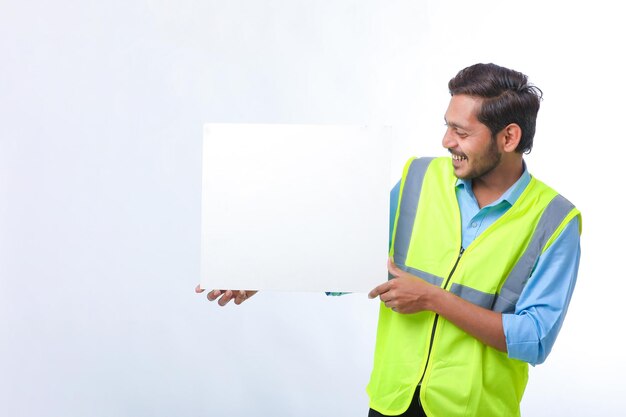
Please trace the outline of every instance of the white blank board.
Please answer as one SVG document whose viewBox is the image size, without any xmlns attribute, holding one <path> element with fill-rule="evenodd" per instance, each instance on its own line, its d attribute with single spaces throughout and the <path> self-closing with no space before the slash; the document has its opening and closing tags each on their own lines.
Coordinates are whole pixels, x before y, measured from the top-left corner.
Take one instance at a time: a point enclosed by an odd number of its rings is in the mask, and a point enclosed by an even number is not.
<svg viewBox="0 0 626 417">
<path fill-rule="evenodd" d="M 201 286 L 206 289 L 245 289 L 291 291 L 330 291 L 367 292 L 387 279 L 386 263 L 388 251 L 390 162 L 391 135 L 388 127 L 317 125 L 227 124 L 205 124 L 204 128 L 203 157 L 202 205 Z"/>
</svg>

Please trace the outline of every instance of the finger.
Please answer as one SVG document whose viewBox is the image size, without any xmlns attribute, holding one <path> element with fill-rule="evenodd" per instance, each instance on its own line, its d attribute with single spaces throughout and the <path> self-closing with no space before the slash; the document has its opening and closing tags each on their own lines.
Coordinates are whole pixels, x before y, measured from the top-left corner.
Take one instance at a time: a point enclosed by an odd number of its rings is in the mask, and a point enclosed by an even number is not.
<svg viewBox="0 0 626 417">
<path fill-rule="evenodd" d="M 396 302 L 392 300 L 388 300 L 383 302 L 385 306 L 386 307 L 393 310 L 397 306 Z"/>
<path fill-rule="evenodd" d="M 218 300 L 218 304 L 221 306 L 225 306 L 233 297 L 233 291 L 231 290 L 227 290 L 222 297 Z"/>
<path fill-rule="evenodd" d="M 386 304 L 390 302 L 393 298 L 390 290 L 389 292 L 382 293 L 380 296 L 380 300 Z"/>
<path fill-rule="evenodd" d="M 388 291 L 389 287 L 389 281 L 378 286 L 371 291 L 367 296 L 371 299 L 375 298 L 381 294 L 382 294 Z"/>
<path fill-rule="evenodd" d="M 222 293 L 222 291 L 220 290 L 213 290 L 207 294 L 207 299 L 210 301 L 215 301 Z"/>
<path fill-rule="evenodd" d="M 389 257 L 387 262 L 388 272 L 395 277 L 398 277 L 400 274 L 402 270 L 394 263 L 393 258 Z"/>
<path fill-rule="evenodd" d="M 241 291 L 238 291 L 234 301 L 236 305 L 238 305 L 240 304 L 248 298 L 247 296 L 247 292 L 243 290 L 239 290 Z"/>
<path fill-rule="evenodd" d="M 195 292 L 197 293 L 201 293 L 204 292 L 204 289 L 201 288 L 199 283 L 195 288 Z"/>
</svg>

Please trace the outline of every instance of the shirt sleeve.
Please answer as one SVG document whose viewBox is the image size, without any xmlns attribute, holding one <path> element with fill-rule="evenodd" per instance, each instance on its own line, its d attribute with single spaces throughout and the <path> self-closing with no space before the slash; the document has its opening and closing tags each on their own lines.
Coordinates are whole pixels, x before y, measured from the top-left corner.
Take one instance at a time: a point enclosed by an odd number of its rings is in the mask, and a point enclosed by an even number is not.
<svg viewBox="0 0 626 417">
<path fill-rule="evenodd" d="M 573 218 L 549 248 L 541 255 L 533 272 L 521 294 L 514 313 L 501 315 L 509 357 L 527 362 L 533 365 L 543 363 L 550 352 L 560 330 L 569 305 L 577 277 L 580 255 L 579 217 Z"/>
</svg>

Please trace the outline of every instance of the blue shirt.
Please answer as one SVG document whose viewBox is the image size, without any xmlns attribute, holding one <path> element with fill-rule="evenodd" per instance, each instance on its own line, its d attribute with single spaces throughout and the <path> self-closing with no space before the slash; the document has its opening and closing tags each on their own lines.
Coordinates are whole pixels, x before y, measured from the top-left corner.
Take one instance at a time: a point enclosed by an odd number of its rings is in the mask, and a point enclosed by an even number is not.
<svg viewBox="0 0 626 417">
<path fill-rule="evenodd" d="M 579 231 L 578 216 L 571 220 L 551 246 L 541 255 L 519 299 L 514 313 L 501 315 L 507 346 L 508 356 L 535 365 L 543 362 L 551 350 L 563 322 L 576 281 L 580 256 Z M 465 249 L 487 228 L 508 210 L 517 200 L 532 179 L 525 166 L 523 174 L 500 198 L 488 205 L 480 208 L 471 188 L 471 180 L 457 180 L 456 193 L 461 215 L 462 227 L 462 244 Z M 390 228 L 393 229 L 399 194 L 399 182 L 391 191 Z"/>
</svg>

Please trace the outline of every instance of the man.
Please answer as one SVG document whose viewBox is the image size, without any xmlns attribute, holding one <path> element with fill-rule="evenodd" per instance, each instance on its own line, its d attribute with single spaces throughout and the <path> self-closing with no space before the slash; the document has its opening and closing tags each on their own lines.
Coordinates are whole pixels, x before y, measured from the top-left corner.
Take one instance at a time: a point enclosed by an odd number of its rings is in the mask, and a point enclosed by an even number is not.
<svg viewBox="0 0 626 417">
<path fill-rule="evenodd" d="M 488 417 L 516 416 L 520 414 L 519 405 L 527 382 L 528 364 L 542 363 L 550 351 L 563 321 L 576 280 L 579 258 L 580 213 L 571 203 L 528 173 L 522 155 L 531 151 L 541 91 L 528 83 L 526 75 L 492 64 L 478 64 L 460 71 L 449 83 L 451 98 L 445 117 L 447 128 L 442 144 L 451 154 L 451 158 L 418 158 L 407 162 L 400 185 L 388 267 L 393 278 L 373 289 L 368 296 L 381 299 L 374 365 L 367 391 L 370 397 L 370 416 L 418 416 L 441 417 L 469 416 Z M 224 305 L 234 298 L 238 304 L 254 293 L 214 290 L 207 297 Z"/>
<path fill-rule="evenodd" d="M 449 83 L 451 98 L 445 117 L 447 129 L 442 142 L 453 158 L 415 159 L 407 164 L 400 187 L 399 209 L 396 217 L 389 269 L 394 278 L 372 290 L 370 296 L 382 299 L 374 366 L 368 389 L 370 397 L 370 416 L 390 415 L 467 416 L 516 416 L 527 379 L 528 365 L 542 362 L 550 351 L 563 320 L 575 282 L 578 269 L 580 214 L 568 201 L 528 174 L 522 156 L 531 150 L 541 95 L 538 89 L 528 84 L 526 75 L 491 64 L 478 64 L 460 71 Z"/>
</svg>

